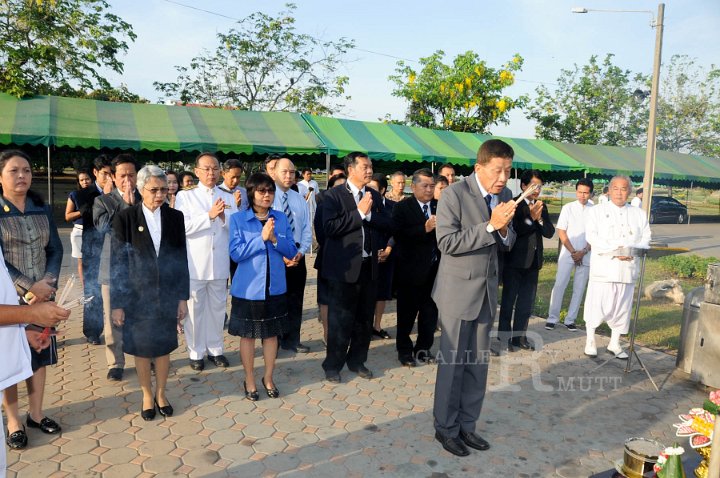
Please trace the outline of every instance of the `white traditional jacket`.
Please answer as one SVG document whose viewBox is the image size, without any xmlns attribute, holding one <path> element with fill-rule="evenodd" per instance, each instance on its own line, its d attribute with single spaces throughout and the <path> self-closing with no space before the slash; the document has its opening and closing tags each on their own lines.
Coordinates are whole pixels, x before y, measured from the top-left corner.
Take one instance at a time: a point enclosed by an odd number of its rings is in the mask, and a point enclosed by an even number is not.
<svg viewBox="0 0 720 478">
<path fill-rule="evenodd" d="M 620 248 L 639 248 L 648 249 L 651 238 L 651 232 L 644 210 L 626 205 L 619 207 L 610 201 L 587 209 L 585 213 L 585 235 L 587 242 L 591 244 L 592 251 L 589 280 L 599 282 L 634 283 L 639 271 L 640 260 L 637 258 L 631 261 L 622 261 L 613 257 L 617 255 L 632 255 L 629 251 L 614 253 Z"/>
</svg>

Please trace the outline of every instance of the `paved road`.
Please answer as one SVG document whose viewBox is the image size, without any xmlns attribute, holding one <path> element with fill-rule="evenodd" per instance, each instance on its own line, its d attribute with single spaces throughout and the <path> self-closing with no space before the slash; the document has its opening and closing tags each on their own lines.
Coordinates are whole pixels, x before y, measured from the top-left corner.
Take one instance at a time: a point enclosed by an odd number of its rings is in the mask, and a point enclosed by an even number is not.
<svg viewBox="0 0 720 478">
<path fill-rule="evenodd" d="M 699 255 L 705 257 L 713 257 L 720 258 L 720 224 L 716 223 L 699 223 L 697 224 L 655 224 L 651 226 L 653 239 L 665 243 L 670 247 L 682 247 L 690 249 L 690 253 Z M 545 248 L 552 248 L 557 247 L 558 240 L 557 234 L 551 239 L 545 239 L 544 244 Z"/>
</svg>

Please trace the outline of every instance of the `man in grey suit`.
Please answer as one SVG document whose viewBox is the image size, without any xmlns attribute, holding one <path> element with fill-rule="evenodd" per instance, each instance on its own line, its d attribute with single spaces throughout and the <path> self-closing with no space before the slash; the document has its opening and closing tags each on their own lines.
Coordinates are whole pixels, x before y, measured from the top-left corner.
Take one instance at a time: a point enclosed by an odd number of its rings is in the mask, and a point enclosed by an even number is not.
<svg viewBox="0 0 720 478">
<path fill-rule="evenodd" d="M 437 360 L 438 364 L 434 405 L 434 423 L 437 439 L 447 451 L 458 456 L 468 456 L 467 446 L 480 450 L 487 450 L 490 444 L 475 433 L 476 422 L 480 413 L 485 393 L 490 353 L 489 336 L 496 313 L 498 288 L 498 248 L 508 249 L 513 245 L 516 235 L 509 225 L 515 212 L 515 204 L 510 190 L 505 186 L 510 174 L 514 150 L 502 140 L 487 140 L 479 149 L 473 174 L 445 189 L 437 209 L 437 242 L 441 258 L 432 296 L 438 308 L 442 332 Z"/>
</svg>

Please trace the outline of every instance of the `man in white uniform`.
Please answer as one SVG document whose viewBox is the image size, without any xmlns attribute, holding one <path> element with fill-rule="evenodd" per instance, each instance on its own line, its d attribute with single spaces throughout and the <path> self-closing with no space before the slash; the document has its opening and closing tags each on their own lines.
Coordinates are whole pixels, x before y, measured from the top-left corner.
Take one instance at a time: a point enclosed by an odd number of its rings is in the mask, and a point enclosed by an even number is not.
<svg viewBox="0 0 720 478">
<path fill-rule="evenodd" d="M 33 327 L 55 327 L 63 320 L 68 318 L 70 311 L 60 308 L 53 302 L 46 302 L 38 303 L 28 306 L 18 306 L 18 296 L 7 269 L 1 249 L 0 252 L 0 348 L 3 354 L 2 366 L 0 366 L 0 402 L 5 389 L 32 376 L 31 357 L 28 342 L 38 351 L 48 347 L 50 343 L 49 336 L 43 337 L 42 330 L 26 329 L 23 324 L 34 324 Z M 0 478 L 5 478 L 7 466 L 5 444 L 0 447 Z M 0 434 L 5 437 L 4 424 L 0 413 Z"/>
<path fill-rule="evenodd" d="M 636 193 L 636 197 L 634 197 L 631 201 L 630 205 L 638 208 L 642 208 L 643 191 L 643 187 L 637 189 Z"/>
<path fill-rule="evenodd" d="M 551 293 L 548 319 L 544 328 L 552 330 L 559 321 L 564 293 L 571 276 L 574 270 L 573 292 L 564 324 L 569 331 L 576 331 L 575 322 L 588 280 L 590 260 L 590 245 L 586 242 L 585 234 L 584 213 L 592 204 L 589 200 L 593 190 L 593 184 L 591 180 L 584 178 L 578 181 L 576 185 L 576 200 L 563 206 L 556 227 L 562 246 L 558 259 L 558 266 L 555 283 Z"/>
<path fill-rule="evenodd" d="M 620 359 L 627 359 L 628 355 L 622 349 L 619 342 L 620 336 L 628 333 L 635 281 L 639 271 L 640 260 L 633 257 L 631 248 L 649 248 L 651 233 L 644 211 L 628 205 L 627 200 L 632 186 L 629 178 L 625 176 L 616 176 L 611 180 L 609 188 L 609 201 L 590 208 L 585 215 L 586 240 L 591 245 L 593 252 L 590 263 L 590 271 L 589 284 L 584 306 L 584 317 L 587 335 L 585 354 L 593 357 L 597 355 L 597 349 L 595 343 L 595 329 L 603 322 L 607 322 L 611 330 L 611 338 L 607 350 Z"/>
<path fill-rule="evenodd" d="M 218 367 L 227 367 L 229 363 L 223 353 L 223 329 L 227 297 L 227 283 L 230 268 L 228 227 L 231 214 L 237 211 L 234 195 L 222 191 L 216 185 L 220 176 L 220 165 L 216 157 L 211 153 L 202 153 L 196 158 L 195 173 L 199 180 L 197 187 L 178 192 L 175 207 L 184 214 L 188 259 L 190 274 L 190 299 L 188 303 L 188 316 L 184 328 L 191 369 L 198 371 L 204 370 L 204 355 Z"/>
</svg>

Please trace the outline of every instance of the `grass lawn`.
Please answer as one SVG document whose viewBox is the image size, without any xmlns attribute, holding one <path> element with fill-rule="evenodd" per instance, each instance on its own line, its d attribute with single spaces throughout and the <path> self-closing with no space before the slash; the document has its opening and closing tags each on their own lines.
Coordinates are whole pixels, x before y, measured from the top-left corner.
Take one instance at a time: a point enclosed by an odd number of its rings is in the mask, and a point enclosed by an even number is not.
<svg viewBox="0 0 720 478">
<path fill-rule="evenodd" d="M 642 298 L 641 302 L 640 313 L 638 320 L 636 341 L 650 347 L 667 351 L 674 351 L 678 349 L 682 318 L 683 306 L 675 304 L 668 300 L 648 299 Z M 647 259 L 646 264 L 644 287 L 654 281 L 675 278 L 679 280 L 685 294 L 696 287 L 702 286 L 706 271 L 694 270 L 691 277 L 679 277 L 677 272 L 680 268 L 661 259 Z M 545 252 L 545 262 L 543 268 L 540 272 L 534 314 L 540 317 L 546 318 L 548 314 L 549 303 L 551 291 L 554 284 L 557 267 L 557 252 L 554 250 Z M 565 292 L 561 314 L 561 321 L 564 319 L 572 292 L 572 279 Z M 609 336 L 609 328 L 604 323 L 597 331 Z M 584 325 L 582 304 L 577 321 L 577 325 Z M 718 260 L 710 259 L 711 263 Z M 689 275 L 686 270 L 684 275 Z"/>
</svg>

